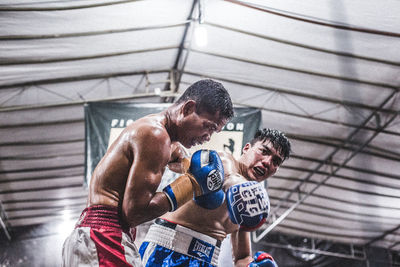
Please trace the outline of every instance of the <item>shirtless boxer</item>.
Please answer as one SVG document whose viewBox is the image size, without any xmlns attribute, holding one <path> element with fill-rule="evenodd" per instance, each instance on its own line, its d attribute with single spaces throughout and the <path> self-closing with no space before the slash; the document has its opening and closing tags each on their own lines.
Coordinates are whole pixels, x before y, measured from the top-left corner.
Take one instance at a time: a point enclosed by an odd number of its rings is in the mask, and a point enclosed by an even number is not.
<svg viewBox="0 0 400 267">
<path fill-rule="evenodd" d="M 218 262 L 219 247 L 222 241 L 230 233 L 235 266 L 277 266 L 271 256 L 266 253 L 257 253 L 253 261 L 251 254 L 250 231 L 254 230 L 264 222 L 269 212 L 269 199 L 261 182 L 274 174 L 285 160 L 289 157 L 291 150 L 291 143 L 279 130 L 265 129 L 257 131 L 252 141 L 244 146 L 242 155 L 239 160 L 234 159 L 231 154 L 224 152 L 219 153 L 224 167 L 225 179 L 222 190 L 197 197 L 175 212 L 168 213 L 157 219 L 150 228 L 140 248 L 143 266 L 216 266 Z M 244 200 L 235 198 L 237 192 L 246 191 L 256 192 L 256 203 L 268 202 L 267 207 L 259 213 L 247 214 L 240 208 L 250 204 Z"/>
<path fill-rule="evenodd" d="M 233 109 L 230 97 L 223 85 L 210 79 L 205 79 L 192 84 L 175 103 L 161 113 L 149 115 L 138 120 L 128 126 L 112 144 L 94 170 L 90 183 L 87 207 L 82 213 L 74 230 L 64 243 L 63 250 L 63 266 L 69 267 L 76 266 L 141 266 L 140 257 L 134 244 L 134 228 L 141 223 L 151 220 L 169 211 L 174 210 L 193 198 L 193 191 L 196 196 L 218 190 L 222 185 L 222 179 L 218 187 L 212 188 L 207 187 L 207 171 L 211 170 L 216 173 L 223 172 L 218 154 L 210 150 L 206 171 L 199 161 L 182 161 L 183 157 L 180 144 L 187 148 L 208 141 L 214 132 L 219 132 L 226 123 L 233 115 Z M 183 163 L 188 164 L 195 174 L 182 176 L 166 187 L 165 192 L 156 192 L 166 166 L 170 165 L 176 172 L 183 168 Z"/>
</svg>

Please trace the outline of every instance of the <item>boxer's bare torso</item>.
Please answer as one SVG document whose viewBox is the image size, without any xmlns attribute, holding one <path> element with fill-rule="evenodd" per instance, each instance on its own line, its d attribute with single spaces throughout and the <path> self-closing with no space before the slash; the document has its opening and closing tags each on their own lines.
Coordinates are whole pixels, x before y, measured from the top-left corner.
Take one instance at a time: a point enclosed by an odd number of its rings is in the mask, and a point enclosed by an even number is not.
<svg viewBox="0 0 400 267">
<path fill-rule="evenodd" d="M 166 128 L 167 118 L 162 113 L 147 116 L 136 121 L 128 126 L 113 143 L 97 166 L 93 173 L 90 183 L 90 188 L 87 206 L 98 205 L 120 206 L 123 199 L 128 179 L 133 176 L 130 173 L 134 164 L 148 164 L 148 162 L 158 162 L 161 164 L 153 164 L 153 171 L 156 173 L 163 173 L 168 162 L 178 161 L 180 144 L 171 141 L 169 134 Z M 143 145 L 149 150 L 158 150 L 157 154 L 150 158 L 141 158 L 138 163 L 134 155 L 138 145 Z M 143 136 L 158 135 L 157 142 L 148 142 L 145 144 L 141 144 Z M 143 172 L 143 179 L 137 179 L 136 183 L 147 182 L 144 176 L 148 174 Z M 136 173 L 135 177 L 141 177 L 141 173 Z M 161 144 L 159 140 L 165 140 Z M 141 168 L 136 168 L 138 172 Z"/>
</svg>

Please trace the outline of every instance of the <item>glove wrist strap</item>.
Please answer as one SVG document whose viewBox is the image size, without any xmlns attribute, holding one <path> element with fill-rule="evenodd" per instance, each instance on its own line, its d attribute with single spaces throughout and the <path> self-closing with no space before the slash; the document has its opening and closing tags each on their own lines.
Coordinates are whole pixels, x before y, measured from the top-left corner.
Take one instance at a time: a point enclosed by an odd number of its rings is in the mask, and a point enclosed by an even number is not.
<svg viewBox="0 0 400 267">
<path fill-rule="evenodd" d="M 176 209 L 184 204 L 190 200 L 193 199 L 193 194 L 196 189 L 193 183 L 194 178 L 190 175 L 186 174 L 179 177 L 169 185 L 163 190 L 171 204 L 171 210 L 169 211 L 175 211 Z"/>
</svg>

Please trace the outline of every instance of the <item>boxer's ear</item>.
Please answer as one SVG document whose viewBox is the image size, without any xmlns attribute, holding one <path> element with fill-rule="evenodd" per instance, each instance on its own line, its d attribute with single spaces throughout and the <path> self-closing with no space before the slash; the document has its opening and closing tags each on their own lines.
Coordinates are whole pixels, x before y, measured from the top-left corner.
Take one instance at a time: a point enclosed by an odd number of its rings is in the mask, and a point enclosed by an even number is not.
<svg viewBox="0 0 400 267">
<path fill-rule="evenodd" d="M 250 143 L 245 143 L 247 144 L 243 147 L 242 152 L 244 154 L 250 149 L 251 145 Z"/>
<path fill-rule="evenodd" d="M 182 108 L 182 112 L 185 117 L 195 112 L 196 112 L 196 102 L 193 100 L 188 100 L 183 104 Z"/>
</svg>

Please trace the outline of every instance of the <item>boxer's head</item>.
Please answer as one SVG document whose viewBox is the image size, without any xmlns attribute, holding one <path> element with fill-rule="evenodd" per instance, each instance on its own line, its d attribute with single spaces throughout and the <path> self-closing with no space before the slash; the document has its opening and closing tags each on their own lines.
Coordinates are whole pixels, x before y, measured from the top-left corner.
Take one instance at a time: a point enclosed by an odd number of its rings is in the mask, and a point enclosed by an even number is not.
<svg viewBox="0 0 400 267">
<path fill-rule="evenodd" d="M 291 144 L 287 137 L 280 131 L 273 129 L 263 129 L 257 131 L 253 139 L 244 146 L 242 155 L 240 161 L 245 167 L 245 172 L 244 174 L 249 180 L 262 181 L 275 174 L 278 169 L 283 162 L 285 160 L 290 156 L 291 150 Z"/>
<path fill-rule="evenodd" d="M 179 129 L 177 136 L 177 140 L 183 144 L 186 148 L 209 141 L 211 136 L 215 132 L 219 132 L 229 119 L 233 117 L 233 107 L 231 99 L 227 91 L 221 83 L 209 79 L 205 79 L 194 83 L 188 88 L 176 102 L 174 105 L 179 107 L 179 115 L 176 123 Z"/>
<path fill-rule="evenodd" d="M 195 109 L 197 114 L 208 113 L 212 115 L 217 114 L 222 118 L 229 120 L 233 115 L 233 108 L 232 104 L 231 99 L 227 91 L 221 83 L 214 81 L 210 79 L 205 79 L 196 82 L 189 86 L 186 90 L 176 102 L 175 104 L 179 104 L 192 99 L 195 103 Z"/>
</svg>

